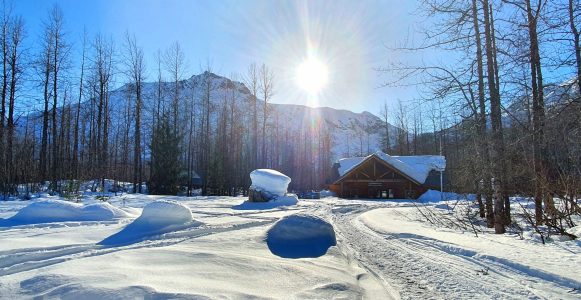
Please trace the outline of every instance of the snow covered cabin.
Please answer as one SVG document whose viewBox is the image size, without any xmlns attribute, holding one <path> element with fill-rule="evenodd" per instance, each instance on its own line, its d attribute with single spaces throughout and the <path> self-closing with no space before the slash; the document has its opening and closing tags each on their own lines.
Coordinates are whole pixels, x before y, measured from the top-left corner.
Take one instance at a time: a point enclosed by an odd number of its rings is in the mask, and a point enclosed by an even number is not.
<svg viewBox="0 0 581 300">
<path fill-rule="evenodd" d="M 444 172 L 446 165 L 445 156 L 432 155 L 410 156 L 392 156 L 379 151 L 365 157 L 343 158 L 336 162 L 333 167 L 335 176 L 328 188 L 342 198 L 375 198 L 416 199 L 429 189 L 440 190 L 440 172 Z"/>
</svg>

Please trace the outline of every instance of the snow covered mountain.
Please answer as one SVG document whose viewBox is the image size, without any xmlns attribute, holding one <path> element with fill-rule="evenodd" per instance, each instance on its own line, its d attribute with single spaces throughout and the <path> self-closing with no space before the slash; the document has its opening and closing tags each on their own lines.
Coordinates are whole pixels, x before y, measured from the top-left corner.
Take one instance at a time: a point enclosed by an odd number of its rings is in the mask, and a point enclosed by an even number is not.
<svg viewBox="0 0 581 300">
<path fill-rule="evenodd" d="M 329 131 L 332 137 L 332 150 L 334 158 L 372 153 L 381 149 L 381 133 L 385 130 L 382 121 L 376 116 L 368 112 L 358 113 L 326 107 L 315 108 L 302 105 L 270 103 L 270 111 L 268 124 L 272 126 L 276 123 L 283 128 L 297 132 L 311 128 L 324 128 Z M 217 124 L 217 112 L 223 107 L 223 103 L 233 101 L 244 118 L 252 112 L 251 101 L 251 92 L 243 83 L 208 72 L 200 74 L 179 82 L 179 97 L 180 117 L 185 125 L 191 113 L 201 116 L 203 108 L 203 100 L 210 91 L 210 107 L 212 114 L 212 123 Z M 162 82 L 161 86 L 156 82 L 143 84 L 144 106 L 143 123 L 151 123 L 146 120 L 152 117 L 161 96 L 161 103 L 167 106 L 172 102 L 175 86 L 173 82 Z M 127 113 L 128 100 L 130 109 L 134 100 L 128 84 L 110 92 L 110 104 L 112 116 L 112 120 L 122 120 Z M 259 123 L 262 123 L 262 110 L 264 102 L 258 98 L 258 109 Z M 390 131 L 391 141 L 395 140 L 396 127 L 390 125 Z"/>
<path fill-rule="evenodd" d="M 572 79 L 558 84 L 545 86 L 544 91 L 544 101 L 546 112 L 550 114 L 552 112 L 558 112 L 569 106 L 572 102 L 579 101 L 580 93 L 576 79 Z M 533 110 L 532 96 L 528 95 L 519 97 L 507 107 L 507 112 L 503 112 L 503 124 L 510 126 L 517 120 L 523 124 L 527 124 L 532 117 L 531 115 Z"/>
</svg>

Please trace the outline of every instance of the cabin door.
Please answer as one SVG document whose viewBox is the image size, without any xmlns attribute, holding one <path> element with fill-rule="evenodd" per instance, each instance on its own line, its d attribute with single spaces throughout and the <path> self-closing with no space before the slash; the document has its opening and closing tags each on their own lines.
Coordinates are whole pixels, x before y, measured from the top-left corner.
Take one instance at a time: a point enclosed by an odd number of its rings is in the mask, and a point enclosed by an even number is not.
<svg viewBox="0 0 581 300">
<path fill-rule="evenodd" d="M 367 197 L 370 198 L 374 199 L 381 198 L 382 196 L 382 184 L 379 182 L 370 182 L 368 185 L 368 193 Z"/>
</svg>

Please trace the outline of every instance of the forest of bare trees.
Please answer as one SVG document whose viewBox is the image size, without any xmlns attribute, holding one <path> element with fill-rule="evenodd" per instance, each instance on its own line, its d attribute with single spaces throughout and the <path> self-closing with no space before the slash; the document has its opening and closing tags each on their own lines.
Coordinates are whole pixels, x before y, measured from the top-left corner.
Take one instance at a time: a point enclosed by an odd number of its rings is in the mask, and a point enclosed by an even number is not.
<svg viewBox="0 0 581 300">
<path fill-rule="evenodd" d="M 419 57 L 424 53 L 438 53 L 456 58 L 451 62 L 421 62 L 394 61 L 379 71 L 389 76 L 385 86 L 415 86 L 422 91 L 422 96 L 389 113 L 399 127 L 410 133 L 409 127 L 418 122 L 431 126 L 432 133 L 398 135 L 397 149 L 386 149 L 398 154 L 424 154 L 435 153 L 440 141 L 448 163 L 449 189 L 476 194 L 480 209 L 479 215 L 498 233 L 503 233 L 511 223 L 509 195 L 531 196 L 534 200 L 535 213 L 532 217 L 536 225 L 545 224 L 563 233 L 563 223 L 571 222 L 571 214 L 580 213 L 576 200 L 581 190 L 581 122 L 580 89 L 581 85 L 579 27 L 581 16 L 580 1 L 510 0 L 424 0 L 419 10 L 430 26 L 421 31 L 421 43 L 408 42 L 394 46 L 388 50 Z M 417 116 L 418 107 L 432 106 L 431 115 L 426 122 Z M 415 137 L 410 151 L 410 142 L 405 140 L 409 136 Z M 556 206 L 553 197 L 565 200 Z M 415 144 L 420 144 L 418 152 Z"/>
<path fill-rule="evenodd" d="M 140 193 L 155 180 L 163 177 L 168 183 L 157 183 L 151 192 L 180 192 L 190 195 L 200 188 L 203 194 L 234 195 L 244 193 L 250 184 L 248 173 L 257 168 L 276 168 L 298 179 L 290 187 L 296 189 L 319 189 L 330 173 L 332 140 L 328 129 L 322 124 L 316 128 L 306 125 L 298 129 L 279 123 L 279 111 L 272 109 L 270 101 L 276 90 L 276 78 L 272 69 L 264 64 L 251 64 L 244 74 L 229 76 L 239 82 L 224 79 L 213 74 L 211 64 L 201 67 L 203 74 L 186 79 L 190 67 L 186 55 L 177 41 L 155 52 L 155 65 L 147 65 L 146 52 L 133 34 L 126 32 L 120 44 L 104 33 L 90 37 L 85 30 L 81 33 L 64 31 L 65 16 L 56 4 L 47 14 L 42 23 L 42 37 L 27 36 L 24 21 L 12 13 L 10 3 L 5 1 L 2 13 L 2 99 L 0 117 L 0 189 L 4 196 L 16 195 L 25 196 L 46 187 L 53 193 L 77 192 L 81 181 L 94 180 L 93 191 L 103 190 L 107 179 L 134 184 L 128 192 Z M 25 49 L 22 45 L 23 38 L 36 40 L 35 47 Z M 241 91 L 242 81 L 249 88 Z M 164 184 L 174 185 L 165 189 Z"/>
</svg>

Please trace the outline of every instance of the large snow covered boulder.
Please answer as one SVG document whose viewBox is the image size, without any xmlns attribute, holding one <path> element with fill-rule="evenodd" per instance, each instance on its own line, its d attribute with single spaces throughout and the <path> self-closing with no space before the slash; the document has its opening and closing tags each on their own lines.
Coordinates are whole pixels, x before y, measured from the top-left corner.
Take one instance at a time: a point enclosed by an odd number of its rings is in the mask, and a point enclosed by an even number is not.
<svg viewBox="0 0 581 300">
<path fill-rule="evenodd" d="M 249 190 L 249 201 L 254 202 L 265 202 L 286 194 L 288 186 L 292 180 L 287 176 L 275 170 L 269 169 L 257 169 L 250 173 L 252 184 Z"/>
<path fill-rule="evenodd" d="M 119 232 L 110 236 L 99 243 L 102 245 L 125 245 L 141 241 L 156 236 L 174 231 L 180 230 L 191 227 L 203 224 L 193 219 L 190 209 L 186 206 L 175 201 L 159 200 L 149 204 L 144 207 L 141 215 L 131 223 Z"/>
<path fill-rule="evenodd" d="M 297 214 L 284 217 L 275 224 L 268 232 L 266 238 L 267 245 L 272 253 L 283 258 L 294 258 L 317 257 L 324 255 L 330 247 L 336 245 L 336 239 L 333 226 L 324 220 L 318 217 L 310 215 Z"/>
</svg>

